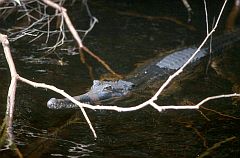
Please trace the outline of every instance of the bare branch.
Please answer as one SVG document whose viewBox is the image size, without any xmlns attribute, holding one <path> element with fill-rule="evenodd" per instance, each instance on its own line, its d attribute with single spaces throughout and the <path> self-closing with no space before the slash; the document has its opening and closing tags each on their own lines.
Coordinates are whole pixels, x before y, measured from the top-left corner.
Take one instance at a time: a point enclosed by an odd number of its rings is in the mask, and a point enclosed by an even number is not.
<svg viewBox="0 0 240 158">
<path fill-rule="evenodd" d="M 33 86 L 33 87 L 40 88 L 49 89 L 58 93 L 62 95 L 67 98 L 75 104 L 79 106 L 81 109 L 81 107 L 88 108 L 94 110 L 111 110 L 120 112 L 124 112 L 135 111 L 140 109 L 148 105 L 148 104 L 152 105 L 155 109 L 161 112 L 163 110 L 173 109 L 177 110 L 182 109 L 199 109 L 200 106 L 207 102 L 211 100 L 223 98 L 234 97 L 240 97 L 240 94 L 235 94 L 237 93 L 231 94 L 218 95 L 216 96 L 208 97 L 197 104 L 196 105 L 184 106 L 158 106 L 156 103 L 152 102 L 145 102 L 137 106 L 129 107 L 108 106 L 100 105 L 92 105 L 84 103 L 81 103 L 76 100 L 68 94 L 63 91 L 64 90 L 59 89 L 54 86 L 45 84 L 43 83 L 39 83 L 31 81 L 19 76 L 19 80 Z"/>
<path fill-rule="evenodd" d="M 60 12 L 61 12 L 68 27 L 74 38 L 77 42 L 77 43 L 81 49 L 83 46 L 82 41 L 79 36 L 71 21 L 70 20 L 69 15 L 68 17 L 67 11 L 66 9 L 57 4 L 52 1 L 48 0 L 42 0 L 43 2 L 49 6 L 53 7 L 54 8 Z"/>
<path fill-rule="evenodd" d="M 17 81 L 18 80 L 27 81 L 30 83 L 32 82 L 23 78 L 18 75 L 16 70 L 15 67 L 14 63 L 12 59 L 11 53 L 9 45 L 9 42 L 6 35 L 0 34 L 0 40 L 3 46 L 5 55 L 10 69 L 11 75 L 11 79 L 12 77 L 11 83 L 9 87 L 9 90 L 7 100 L 7 104 L 6 117 L 9 118 L 7 123 L 8 123 L 7 127 L 12 127 L 13 113 L 14 110 L 15 96 Z M 92 131 L 95 138 L 97 138 L 96 132 L 95 131 L 83 107 L 81 105 L 80 108 L 89 126 Z M 11 136 L 10 134 L 9 137 Z"/>
<path fill-rule="evenodd" d="M 99 62 L 109 71 L 114 75 L 115 75 L 119 78 L 121 78 L 121 75 L 118 74 L 110 68 L 110 66 L 99 57 L 90 51 L 87 47 L 82 44 L 82 41 L 76 30 L 71 21 L 67 13 L 67 10 L 63 7 L 49 0 L 42 0 L 43 2 L 59 11 L 62 15 L 69 30 L 76 41 L 78 45 L 80 50 L 83 49 L 93 57 Z M 89 32 L 93 27 L 97 21 L 95 17 L 93 23 L 92 21 L 92 26 L 90 26 L 90 27 L 85 34 Z"/>
<path fill-rule="evenodd" d="M 203 0 L 204 4 L 205 14 L 206 25 L 207 35 L 209 32 L 209 27 L 208 18 L 208 14 L 207 7 L 206 0 Z"/>
<path fill-rule="evenodd" d="M 97 138 L 96 132 L 95 131 L 91 124 L 91 123 L 83 107 L 89 107 L 89 105 L 87 104 L 81 103 L 77 101 L 68 94 L 63 91 L 65 90 L 61 90 L 53 86 L 45 84 L 46 83 L 39 83 L 31 81 L 20 76 L 19 75 L 18 79 L 23 82 L 28 84 L 34 87 L 38 87 L 46 89 L 49 89 L 58 93 L 64 96 L 65 97 L 69 98 L 71 101 L 78 105 L 80 109 L 81 109 L 84 116 L 86 120 L 89 125 L 89 126 L 92 131 L 95 138 Z"/>
<path fill-rule="evenodd" d="M 216 23 L 213 28 L 207 35 L 203 41 L 198 48 L 188 60 L 181 68 L 168 78 L 166 82 L 161 86 L 157 92 L 151 99 L 153 101 L 157 100 L 157 98 L 165 88 L 174 78 L 180 74 L 183 70 L 192 60 L 200 50 L 206 42 L 208 39 L 213 33 L 217 27 L 223 11 L 227 2 L 227 0 L 225 0 L 221 10 L 220 12 L 217 20 Z"/>
</svg>

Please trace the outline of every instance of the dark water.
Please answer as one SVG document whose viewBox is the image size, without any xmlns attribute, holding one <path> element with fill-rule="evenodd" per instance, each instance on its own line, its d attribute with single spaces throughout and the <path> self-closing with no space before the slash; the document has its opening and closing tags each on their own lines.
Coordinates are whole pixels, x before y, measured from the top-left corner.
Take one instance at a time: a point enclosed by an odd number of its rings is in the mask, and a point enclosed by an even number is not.
<svg viewBox="0 0 240 158">
<path fill-rule="evenodd" d="M 204 115 L 200 111 L 192 110 L 169 110 L 160 113 L 150 107 L 133 112 L 120 113 L 109 111 L 87 111 L 99 138 L 94 139 L 79 109 L 63 110 L 51 110 L 46 107 L 46 103 L 50 97 L 62 97 L 52 92 L 33 88 L 20 82 L 17 89 L 14 122 L 14 132 L 16 144 L 25 157 L 112 157 L 117 158 L 164 157 L 196 157 L 217 143 L 235 136 L 236 138 L 211 151 L 209 157 L 240 157 L 239 124 L 239 119 L 229 117 L 204 109 L 200 109 Z M 137 66 L 165 51 L 183 47 L 198 43 L 205 35 L 205 22 L 202 2 L 192 1 L 194 13 L 191 24 L 187 24 L 187 13 L 180 1 L 152 1 L 147 2 L 137 1 L 129 4 L 124 1 L 92 1 L 88 4 L 93 13 L 100 21 L 84 40 L 85 45 L 102 58 L 116 71 L 121 74 L 126 75 L 133 71 Z M 21 41 L 12 44 L 13 50 L 13 55 L 19 74 L 29 79 L 57 86 L 72 95 L 76 95 L 86 92 L 93 82 L 87 66 L 80 62 L 79 55 L 66 49 L 58 50 L 54 53 L 47 56 L 37 49 L 41 47 L 40 43 L 30 44 Z M 237 43 L 232 49 L 225 51 L 219 56 L 212 59 L 217 66 L 214 70 L 211 66 L 206 74 L 207 60 L 196 66 L 194 70 L 189 70 L 180 77 L 178 77 L 162 96 L 158 100 L 159 105 L 183 105 L 196 103 L 208 96 L 239 91 L 240 48 Z M 221 99 L 207 103 L 205 107 L 216 110 L 220 113 L 240 118 L 239 101 L 235 99 Z M 0 58 L 0 116 L 2 120 L 5 112 L 6 95 L 10 79 L 9 72 L 1 49 Z M 119 106 L 134 106 L 150 97 L 157 89 L 160 83 L 156 82 L 145 89 L 122 100 L 114 102 Z M 79 11 L 80 2 L 77 2 L 75 6 L 69 9 L 75 25 L 80 28 L 87 27 L 84 10 Z M 90 56 L 86 55 L 86 60 L 93 70 L 94 80 L 108 75 L 107 71 Z M 210 19 L 217 15 L 219 9 L 216 1 L 209 3 L 209 11 Z M 14 153 L 6 147 L 0 150 L 0 157 L 15 157 Z M 181 25 L 168 19 L 178 19 L 187 26 Z M 225 18 L 231 6 L 229 2 L 223 16 Z M 74 43 L 70 43 L 63 48 L 74 49 Z M 219 30 L 223 29 L 225 20 L 221 20 Z M 58 61 L 62 57 L 65 64 L 61 66 Z M 147 16 L 158 17 L 151 20 Z M 167 20 L 160 17 L 168 17 Z"/>
</svg>

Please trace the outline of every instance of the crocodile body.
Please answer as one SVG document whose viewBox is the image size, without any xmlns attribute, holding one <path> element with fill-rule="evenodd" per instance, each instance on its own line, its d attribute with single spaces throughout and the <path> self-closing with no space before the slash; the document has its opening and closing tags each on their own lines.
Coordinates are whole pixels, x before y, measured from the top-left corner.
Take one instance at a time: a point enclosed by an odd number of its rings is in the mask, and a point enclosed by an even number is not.
<svg viewBox="0 0 240 158">
<path fill-rule="evenodd" d="M 152 80 L 157 79 L 164 79 L 181 67 L 192 55 L 198 48 L 194 46 L 175 51 L 168 55 L 155 60 L 149 64 L 142 67 L 137 72 L 132 75 L 128 76 L 123 80 L 113 81 L 104 81 L 94 80 L 91 89 L 87 93 L 73 97 L 78 101 L 86 103 L 92 103 L 98 102 L 104 100 L 120 97 L 127 95 L 132 89 L 144 83 L 150 79 Z M 226 33 L 213 39 L 211 47 L 213 53 L 218 52 L 223 49 L 232 45 L 236 42 L 240 40 L 240 29 L 230 33 Z M 51 98 L 47 103 L 48 108 L 55 109 L 74 108 L 79 107 L 67 99 L 61 99 Z M 195 63 L 204 57 L 208 55 L 209 50 L 210 50 L 208 45 L 204 46 L 196 55 L 190 63 Z"/>
</svg>

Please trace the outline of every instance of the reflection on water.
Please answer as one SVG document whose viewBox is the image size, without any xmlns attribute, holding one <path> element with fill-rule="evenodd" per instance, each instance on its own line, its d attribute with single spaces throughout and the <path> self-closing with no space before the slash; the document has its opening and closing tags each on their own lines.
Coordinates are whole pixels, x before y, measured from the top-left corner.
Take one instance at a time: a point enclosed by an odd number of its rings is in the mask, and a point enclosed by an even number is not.
<svg viewBox="0 0 240 158">
<path fill-rule="evenodd" d="M 18 121 L 20 122 L 16 121 L 14 123 L 14 129 L 15 127 L 14 133 L 16 137 L 16 143 L 21 150 L 24 151 L 24 155 L 27 157 L 40 157 L 47 154 L 49 156 L 58 157 L 56 156 L 71 157 L 79 157 L 90 156 L 88 155 L 94 151 L 88 149 L 95 145 L 94 142 L 90 144 L 86 143 L 84 144 L 81 140 L 69 138 L 64 138 L 67 136 L 63 136 L 70 134 L 65 130 L 67 129 L 71 129 L 71 125 L 73 122 L 76 126 L 79 123 L 77 119 L 71 118 L 73 119 L 68 120 L 68 122 L 59 127 L 54 129 L 53 131 L 50 129 L 39 129 L 34 127 L 30 125 L 26 125 L 26 122 Z M 6 148 L 1 150 L 5 150 L 10 149 L 7 147 Z"/>
<path fill-rule="evenodd" d="M 36 89 L 19 83 L 17 93 L 14 126 L 14 132 L 16 143 L 25 157 L 122 157 L 195 157 L 218 142 L 222 141 L 233 136 L 240 137 L 239 131 L 240 127 L 238 119 L 230 118 L 205 109 L 185 111 L 187 110 L 176 111 L 171 110 L 160 113 L 149 107 L 135 112 L 121 113 L 106 111 L 87 111 L 99 138 L 94 140 L 86 122 L 77 109 L 63 110 L 56 111 L 47 109 L 46 104 L 47 100 L 52 97 L 62 97 L 52 92 Z M 187 15 L 181 3 L 165 1 L 164 2 L 152 1 L 148 3 L 137 2 L 128 7 L 124 4 L 104 1 L 90 2 L 91 11 L 100 21 L 93 30 L 85 39 L 85 44 L 110 64 L 114 70 L 123 74 L 128 74 L 138 65 L 162 52 L 173 49 L 194 44 L 202 39 L 202 34 L 205 30 L 204 15 L 196 6 L 201 6 L 201 2 L 193 2 L 194 15 L 191 24 L 185 23 Z M 72 95 L 84 93 L 92 85 L 86 66 L 80 63 L 78 54 L 71 45 L 53 54 L 40 56 L 42 52 L 37 52 L 37 46 L 30 47 L 26 46 L 12 45 L 15 49 L 13 56 L 20 74 L 32 80 L 53 84 L 60 88 L 64 89 Z M 232 86 L 239 83 L 240 79 L 233 74 L 239 74 L 239 46 L 226 53 L 215 60 L 219 68 L 214 70 L 210 68 L 208 74 L 205 74 L 206 60 L 194 70 L 189 70 L 182 76 L 176 79 L 173 83 L 158 101 L 159 105 L 186 104 L 194 104 L 207 96 L 232 92 Z M 113 103 L 119 106 L 132 106 L 147 99 L 156 91 L 160 84 L 157 82 L 137 91 L 125 98 Z M 2 51 L 0 55 L 0 118 L 4 117 L 4 109 L 9 80 L 9 75 Z M 240 117 L 239 101 L 232 104 L 232 99 L 224 99 L 210 102 L 206 107 L 213 109 L 227 115 Z M 240 141 L 236 140 L 223 144 L 211 153 L 211 157 L 238 157 Z M 86 54 L 87 63 L 92 67 L 96 79 L 107 74 L 106 70 Z M 180 21 L 197 29 L 195 31 L 171 21 L 157 18 L 147 19 L 148 16 L 174 17 Z M 0 151 L 1 157 L 9 157 L 13 156 L 7 146 Z M 77 15 L 73 17 L 77 25 L 81 25 L 81 19 L 77 19 Z M 78 8 L 77 4 L 73 9 L 73 14 L 79 15 Z M 179 6 L 179 9 L 172 9 L 174 5 Z M 64 64 L 59 64 L 59 59 L 62 59 Z M 219 72 L 227 72 L 227 74 L 221 73 L 219 76 Z"/>
<path fill-rule="evenodd" d="M 50 64 L 57 65 L 63 65 L 61 66 L 65 65 L 69 65 L 68 64 L 67 62 L 64 62 L 60 60 L 50 58 L 44 57 L 39 58 L 35 58 L 31 56 L 29 57 L 23 57 L 23 59 L 19 59 L 22 61 L 28 64 L 41 64 L 52 65 Z"/>
</svg>

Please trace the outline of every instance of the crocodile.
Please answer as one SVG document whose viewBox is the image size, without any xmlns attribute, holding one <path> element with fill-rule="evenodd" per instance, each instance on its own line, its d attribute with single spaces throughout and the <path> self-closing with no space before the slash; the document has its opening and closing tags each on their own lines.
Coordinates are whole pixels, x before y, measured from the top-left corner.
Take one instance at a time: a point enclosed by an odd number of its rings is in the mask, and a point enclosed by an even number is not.
<svg viewBox="0 0 240 158">
<path fill-rule="evenodd" d="M 162 57 L 162 56 L 152 61 L 150 64 L 144 65 L 141 67 L 131 75 L 127 76 L 122 80 L 112 81 L 106 81 L 94 80 L 91 89 L 86 93 L 73 98 L 81 102 L 93 104 L 97 102 L 114 98 L 118 98 L 126 95 L 134 89 L 140 85 L 145 84 L 150 80 L 162 79 L 166 79 L 170 75 L 181 67 L 193 54 L 197 49 L 197 47 L 193 46 L 191 47 L 184 48 L 170 52 L 168 56 Z M 211 45 L 211 52 L 215 54 L 228 47 L 240 40 L 240 29 L 237 29 L 233 32 L 228 32 L 214 38 L 213 39 Z M 51 109 L 77 108 L 78 106 L 66 98 L 62 99 L 51 98 L 47 103 L 47 107 Z M 210 45 L 206 44 L 196 55 L 192 60 L 190 64 L 192 65 L 201 59 L 209 54 L 210 50 Z"/>
</svg>

